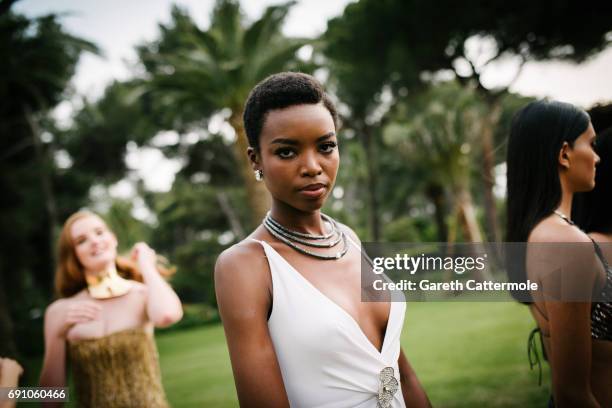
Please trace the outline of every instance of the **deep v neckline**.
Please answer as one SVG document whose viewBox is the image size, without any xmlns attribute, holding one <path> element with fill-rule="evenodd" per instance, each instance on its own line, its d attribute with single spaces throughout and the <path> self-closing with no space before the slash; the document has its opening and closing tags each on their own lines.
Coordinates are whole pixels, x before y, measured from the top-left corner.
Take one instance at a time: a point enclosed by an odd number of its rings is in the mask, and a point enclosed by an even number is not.
<svg viewBox="0 0 612 408">
<path fill-rule="evenodd" d="M 272 251 L 272 253 L 284 262 L 291 271 L 312 290 L 315 294 L 321 298 L 327 303 L 344 315 L 350 323 L 360 334 L 369 347 L 379 355 L 382 356 L 384 352 L 389 332 L 389 327 L 393 318 L 394 304 L 396 302 L 390 301 L 390 303 L 387 321 L 380 350 L 379 350 L 367 336 L 359 324 L 352 315 L 318 288 L 303 275 L 281 255 L 271 245 L 264 241 L 259 241 L 261 242 Z M 351 240 L 351 245 L 356 245 L 352 242 Z"/>
</svg>

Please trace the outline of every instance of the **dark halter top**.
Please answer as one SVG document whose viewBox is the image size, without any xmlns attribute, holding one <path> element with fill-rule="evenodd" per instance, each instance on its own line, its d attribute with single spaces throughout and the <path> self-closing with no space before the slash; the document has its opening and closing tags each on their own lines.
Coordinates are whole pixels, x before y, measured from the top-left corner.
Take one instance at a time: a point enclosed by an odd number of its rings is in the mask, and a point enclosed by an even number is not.
<svg viewBox="0 0 612 408">
<path fill-rule="evenodd" d="M 592 302 L 591 313 L 591 338 L 599 340 L 612 341 L 612 268 L 608 263 L 601 250 L 598 244 L 589 236 L 594 246 L 595 253 L 605 269 L 606 280 L 597 302 Z M 540 333 L 540 340 L 543 356 L 547 361 L 547 358 L 542 340 L 541 329 L 538 327 L 531 331 L 528 339 L 527 350 L 528 358 L 531 370 L 537 366 L 539 370 L 539 375 L 538 384 L 541 385 L 542 377 L 542 372 L 539 353 L 536 344 L 536 335 Z M 561 213 L 555 212 L 559 217 L 565 220 L 568 224 L 575 226 L 575 223 Z M 549 407 L 555 407 L 551 397 L 549 403 Z"/>
<path fill-rule="evenodd" d="M 591 335 L 593 339 L 612 341 L 612 266 L 609 265 L 598 244 L 591 238 L 596 255 L 603 265 L 606 275 L 606 281 L 599 297 L 599 301 L 593 303 L 591 310 Z M 571 225 L 575 225 L 575 223 L 565 216 L 556 212 L 559 216 Z"/>
</svg>

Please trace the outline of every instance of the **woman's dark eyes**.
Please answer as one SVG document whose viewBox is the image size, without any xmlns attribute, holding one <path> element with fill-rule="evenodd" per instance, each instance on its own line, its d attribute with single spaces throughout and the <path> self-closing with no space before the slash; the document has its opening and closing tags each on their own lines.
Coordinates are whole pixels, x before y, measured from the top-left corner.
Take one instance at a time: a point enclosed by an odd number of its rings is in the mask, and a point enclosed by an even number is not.
<svg viewBox="0 0 612 408">
<path fill-rule="evenodd" d="M 326 143 L 325 143 L 320 146 L 320 150 L 324 153 L 330 153 L 336 148 L 337 144 L 334 142 L 328 142 Z"/>
<path fill-rule="evenodd" d="M 289 148 L 278 148 L 275 153 L 280 157 L 284 159 L 290 158 L 294 156 L 295 155 L 295 151 L 293 149 Z"/>
<path fill-rule="evenodd" d="M 283 159 L 289 159 L 294 157 L 298 154 L 295 148 L 284 147 L 276 150 L 274 153 Z M 333 142 L 327 142 L 318 146 L 319 151 L 324 154 L 328 154 L 332 153 L 337 146 L 337 143 Z"/>
</svg>

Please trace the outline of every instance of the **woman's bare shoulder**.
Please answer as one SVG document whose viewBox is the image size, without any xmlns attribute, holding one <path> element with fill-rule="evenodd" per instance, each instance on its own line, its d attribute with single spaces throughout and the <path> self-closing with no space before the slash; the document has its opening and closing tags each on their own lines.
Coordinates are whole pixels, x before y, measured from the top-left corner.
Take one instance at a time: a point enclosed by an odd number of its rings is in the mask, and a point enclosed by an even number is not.
<svg viewBox="0 0 612 408">
<path fill-rule="evenodd" d="M 258 235 L 252 235 L 240 242 L 228 248 L 219 255 L 215 267 L 214 275 L 215 291 L 220 312 L 225 325 L 239 324 L 239 322 L 250 321 L 255 317 L 260 318 L 265 321 L 271 307 L 272 297 L 272 280 L 266 255 L 261 243 L 252 238 Z"/>
<path fill-rule="evenodd" d="M 66 308 L 76 301 L 86 299 L 87 297 L 86 289 L 84 289 L 73 295 L 68 297 L 58 298 L 48 305 L 45 311 L 45 315 L 48 317 L 52 317 L 63 312 Z"/>
<path fill-rule="evenodd" d="M 52 318 L 63 311 L 67 305 L 70 299 L 66 298 L 61 298 L 54 301 L 50 304 L 47 307 L 45 311 L 45 318 L 47 319 Z"/>
<path fill-rule="evenodd" d="M 555 215 L 551 215 L 537 224 L 531 232 L 528 238 L 528 242 L 533 243 L 590 243 L 591 241 L 588 235 L 575 226 L 571 225 L 562 219 Z"/>
<path fill-rule="evenodd" d="M 554 215 L 545 219 L 536 226 L 529 236 L 529 249 L 531 256 L 531 267 L 532 273 L 537 273 L 536 277 L 554 291 L 559 287 L 571 288 L 571 293 L 564 293 L 565 299 L 590 299 L 596 280 L 602 271 L 592 242 L 588 235 L 575 226 L 571 225 L 559 217 Z M 551 292 L 550 297 L 554 299 L 562 295 L 556 292 Z"/>
<path fill-rule="evenodd" d="M 215 285 L 222 287 L 226 284 L 241 286 L 245 284 L 249 286 L 268 286 L 270 281 L 269 267 L 266 255 L 262 245 L 257 239 L 258 235 L 254 233 L 248 237 L 224 250 L 217 259 L 215 267 Z"/>
<path fill-rule="evenodd" d="M 216 265 L 216 269 L 219 268 L 225 269 L 233 267 L 239 267 L 250 264 L 257 259 L 261 258 L 261 259 L 265 258 L 265 253 L 260 242 L 258 242 L 253 238 L 249 237 L 233 245 L 221 252 L 217 259 Z"/>
<path fill-rule="evenodd" d="M 349 238 L 353 240 L 356 244 L 361 244 L 361 242 L 358 236 L 355 232 L 355 231 L 345 224 L 338 222 L 339 227 L 344 233 L 348 235 Z"/>
</svg>

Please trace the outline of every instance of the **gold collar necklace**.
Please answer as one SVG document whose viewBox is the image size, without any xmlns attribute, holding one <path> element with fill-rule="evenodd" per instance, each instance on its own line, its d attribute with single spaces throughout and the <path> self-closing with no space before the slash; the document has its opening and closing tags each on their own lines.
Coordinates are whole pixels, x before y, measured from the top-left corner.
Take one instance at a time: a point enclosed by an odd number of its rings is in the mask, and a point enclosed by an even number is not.
<svg viewBox="0 0 612 408">
<path fill-rule="evenodd" d="M 119 275 L 113 265 L 98 275 L 96 276 L 86 276 L 87 288 L 91 297 L 95 299 L 106 299 L 121 296 L 127 293 L 131 287 L 131 283 Z"/>
</svg>

